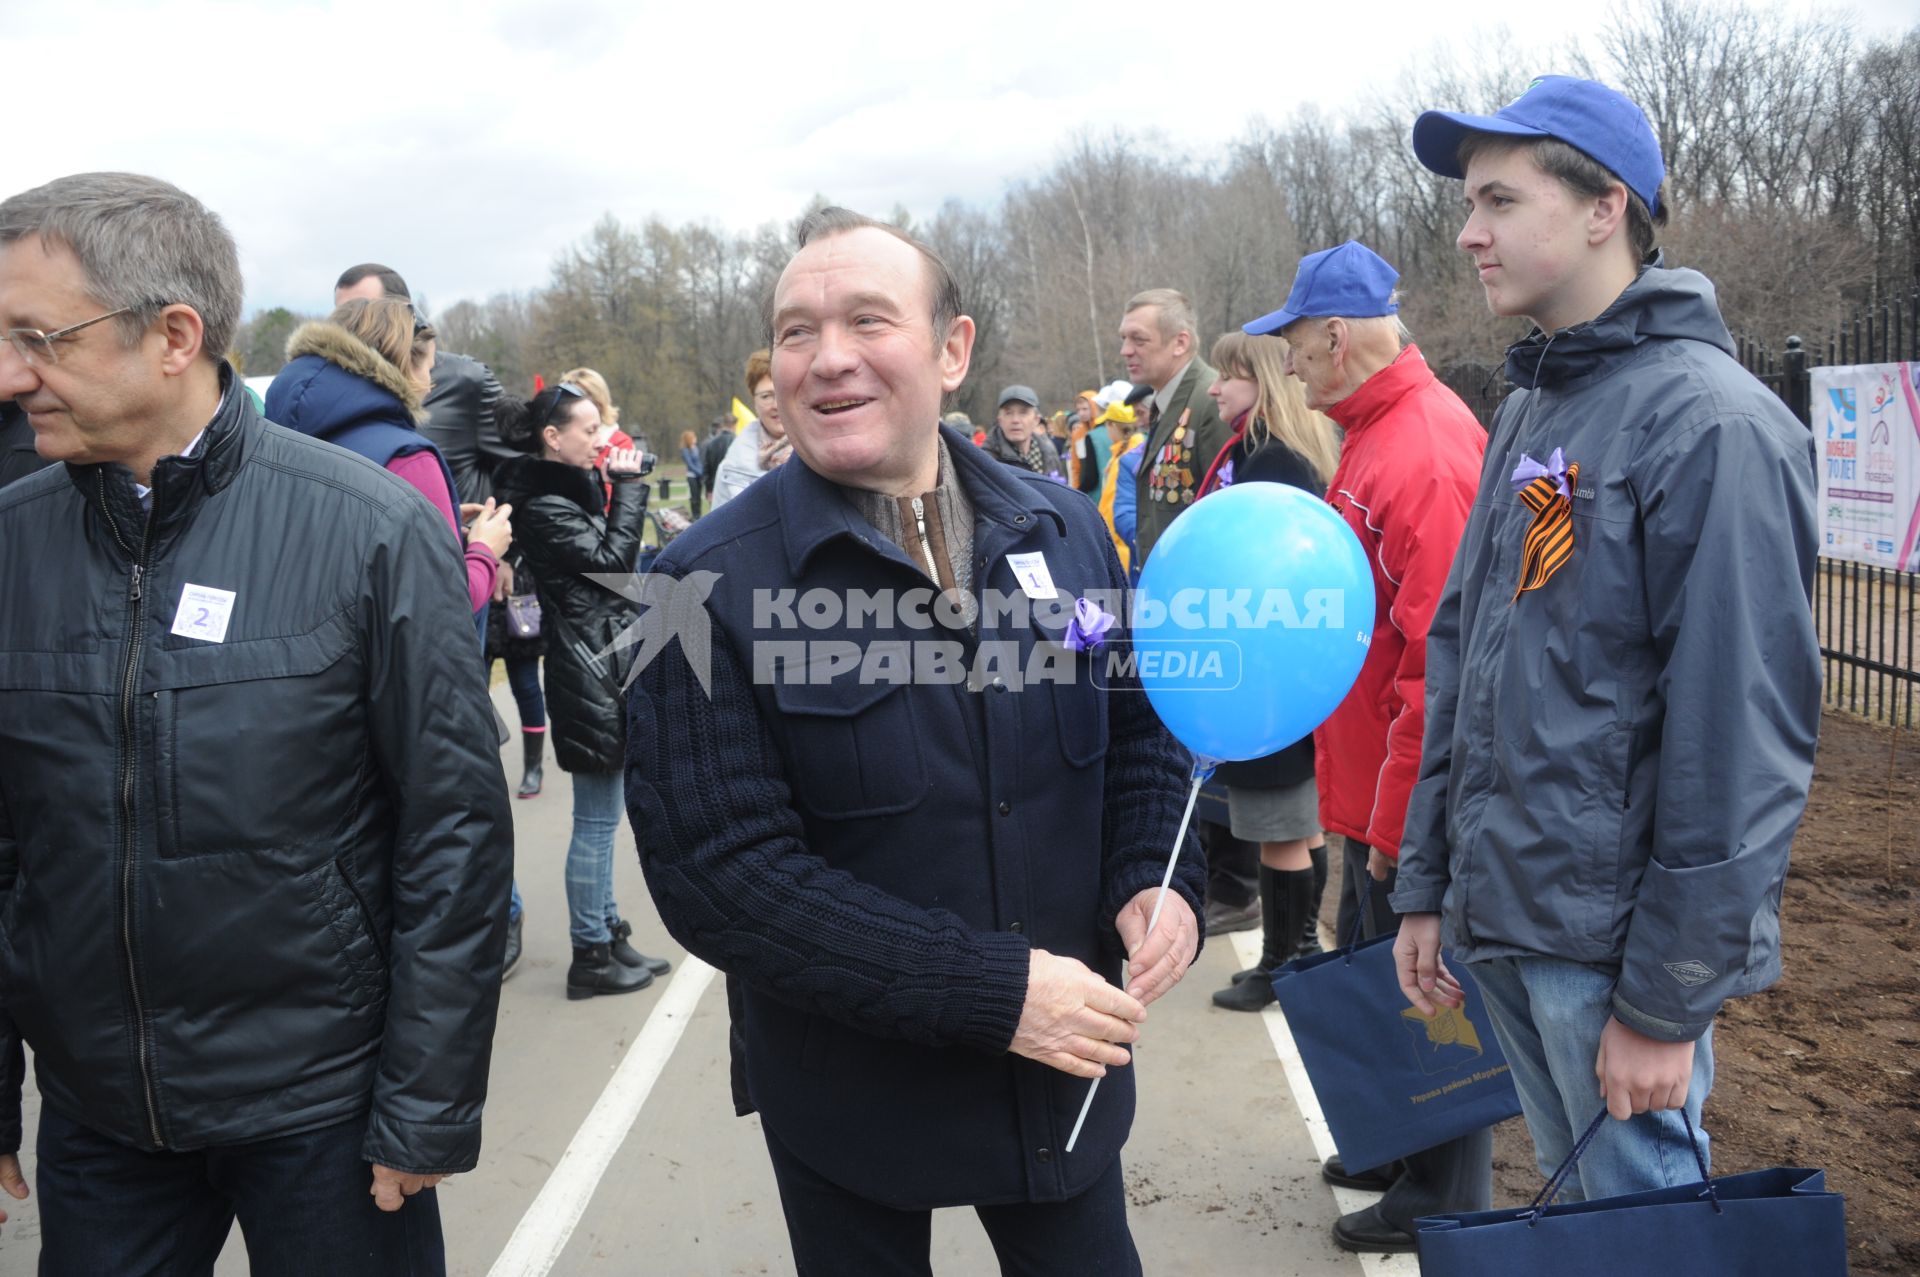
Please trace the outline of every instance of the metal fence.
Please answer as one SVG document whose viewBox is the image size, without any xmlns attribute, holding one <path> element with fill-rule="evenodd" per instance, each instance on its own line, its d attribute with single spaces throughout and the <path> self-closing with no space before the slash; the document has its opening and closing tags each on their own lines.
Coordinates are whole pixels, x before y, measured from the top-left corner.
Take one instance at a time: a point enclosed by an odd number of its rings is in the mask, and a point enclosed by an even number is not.
<svg viewBox="0 0 1920 1277">
<path fill-rule="evenodd" d="M 1908 728 L 1914 726 L 1916 703 L 1920 699 L 1920 653 L 1916 653 L 1916 604 L 1920 602 L 1920 575 L 1822 557 L 1815 579 L 1814 615 L 1824 661 L 1826 704 L 1877 722 Z M 1811 426 L 1811 368 L 1897 362 L 1920 359 L 1920 289 L 1903 298 L 1860 307 L 1820 344 L 1809 350 L 1799 336 L 1789 337 L 1778 352 L 1751 338 L 1739 339 L 1736 350 L 1743 365 L 1774 392 L 1802 423 Z"/>
<path fill-rule="evenodd" d="M 1916 611 L 1920 611 L 1920 575 L 1822 557 L 1816 574 L 1814 613 L 1825 669 L 1826 704 L 1892 726 L 1913 728 L 1920 695 L 1920 650 L 1916 650 Z M 1811 368 L 1920 360 L 1920 288 L 1904 298 L 1862 306 L 1811 350 L 1800 336 L 1790 336 L 1778 350 L 1750 336 L 1736 339 L 1738 360 L 1777 396 L 1810 429 Z M 1439 374 L 1486 425 L 1510 388 L 1501 366 L 1464 363 L 1450 366 Z"/>
<path fill-rule="evenodd" d="M 1814 615 L 1825 666 L 1825 703 L 1895 727 L 1913 728 L 1920 673 L 1916 673 L 1916 604 L 1920 602 L 1920 575 L 1822 557 L 1816 574 Z"/>
</svg>

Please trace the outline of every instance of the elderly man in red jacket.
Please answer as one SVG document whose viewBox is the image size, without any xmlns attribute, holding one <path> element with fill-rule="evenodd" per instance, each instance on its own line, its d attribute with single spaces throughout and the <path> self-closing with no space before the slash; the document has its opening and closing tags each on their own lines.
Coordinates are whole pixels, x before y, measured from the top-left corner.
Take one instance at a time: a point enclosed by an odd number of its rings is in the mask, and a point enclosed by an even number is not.
<svg viewBox="0 0 1920 1277">
<path fill-rule="evenodd" d="M 1364 546 L 1373 573 L 1379 624 L 1355 687 L 1314 735 L 1321 823 L 1345 838 L 1345 892 L 1339 926 L 1343 943 L 1361 911 L 1367 938 L 1393 931 L 1398 923 L 1387 903 L 1422 742 L 1426 636 L 1474 499 L 1487 436 L 1464 403 L 1437 379 L 1397 316 L 1396 270 L 1357 240 L 1303 258 L 1284 308 L 1244 326 L 1249 334 L 1279 333 L 1288 343 L 1288 370 L 1303 382 L 1308 404 L 1331 417 L 1345 432 L 1342 457 L 1326 494 Z M 1332 1157 L 1322 1171 L 1331 1182 L 1386 1191 L 1379 1204 L 1340 1218 L 1333 1229 L 1337 1243 L 1351 1250 L 1413 1251 L 1412 1220 L 1424 1214 L 1485 1209 L 1490 1205 L 1491 1132 L 1482 1131 L 1408 1158 L 1401 1168 L 1348 1168 Z"/>
</svg>

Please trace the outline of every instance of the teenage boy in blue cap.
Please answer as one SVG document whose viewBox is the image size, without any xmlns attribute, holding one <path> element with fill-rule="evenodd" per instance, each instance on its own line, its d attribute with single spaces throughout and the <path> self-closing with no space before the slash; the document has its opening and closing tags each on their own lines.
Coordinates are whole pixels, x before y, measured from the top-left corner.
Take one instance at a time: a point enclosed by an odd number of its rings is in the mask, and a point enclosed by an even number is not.
<svg viewBox="0 0 1920 1277">
<path fill-rule="evenodd" d="M 1278 334 L 1287 342 L 1287 367 L 1302 383 L 1309 406 L 1330 416 L 1345 432 L 1341 458 L 1326 495 L 1364 546 L 1372 572 L 1378 625 L 1355 686 L 1314 735 L 1320 821 L 1345 839 L 1345 890 L 1339 927 L 1342 943 L 1362 910 L 1366 937 L 1392 932 L 1395 919 L 1386 905 L 1422 740 L 1427 633 L 1473 500 L 1486 437 L 1468 407 L 1434 375 L 1398 316 L 1395 269 L 1362 243 L 1351 242 L 1304 257 L 1284 307 L 1243 327 L 1250 334 Z M 1484 1129 L 1418 1153 L 1391 1168 L 1345 1167 L 1336 1156 L 1322 1170 L 1331 1183 L 1385 1190 L 1379 1203 L 1341 1217 L 1332 1228 L 1337 1244 L 1357 1251 L 1412 1251 L 1412 1221 L 1425 1214 L 1486 1209 L 1491 1196 L 1491 1133 Z"/>
<path fill-rule="evenodd" d="M 1821 681 L 1809 600 L 1816 555 L 1814 446 L 1807 429 L 1737 363 L 1709 281 L 1692 270 L 1664 268 L 1653 234 L 1666 215 L 1661 149 L 1642 112 L 1624 96 L 1591 81 L 1546 76 L 1492 117 L 1428 111 L 1414 124 L 1414 151 L 1430 170 L 1464 179 L 1468 217 L 1457 244 L 1472 257 L 1493 313 L 1528 318 L 1535 328 L 1508 352 L 1506 372 L 1517 388 L 1497 413 L 1478 497 L 1428 640 L 1427 731 L 1392 904 L 1403 916 L 1396 952 L 1403 992 L 1422 1011 L 1460 996 L 1437 951 L 1471 965 L 1512 1068 L 1543 1172 L 1556 1167 L 1603 1107 L 1612 1115 L 1570 1178 L 1566 1198 L 1613 1196 L 1696 1179 L 1679 1108 L 1695 1122 L 1712 1081 L 1711 1023 L 1725 999 L 1767 988 L 1780 974 L 1778 912 L 1791 838 L 1802 813 L 1814 759 Z"/>
</svg>

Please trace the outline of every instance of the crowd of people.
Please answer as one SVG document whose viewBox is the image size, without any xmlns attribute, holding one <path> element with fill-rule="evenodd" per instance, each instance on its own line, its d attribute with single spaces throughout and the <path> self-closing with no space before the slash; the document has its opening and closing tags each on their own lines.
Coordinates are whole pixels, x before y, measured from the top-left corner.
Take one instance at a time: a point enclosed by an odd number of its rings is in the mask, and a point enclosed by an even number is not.
<svg viewBox="0 0 1920 1277">
<path fill-rule="evenodd" d="M 1114 319 L 1126 380 L 1079 392 L 1006 385 L 989 428 L 940 410 L 967 378 L 975 329 L 940 256 L 899 228 L 833 207 L 809 215 L 769 303 L 768 345 L 742 371 L 753 418 L 678 435 L 693 523 L 649 547 L 654 457 L 623 430 L 606 378 L 575 367 L 519 397 L 439 339 L 396 270 L 368 262 L 338 276 L 331 315 L 298 330 L 261 404 L 225 360 L 243 295 L 235 243 L 212 210 L 166 182 L 119 173 L 70 176 L 0 201 L 0 579 L 20 605 L 0 611 L 0 1188 L 19 1199 L 23 1044 L 37 1060 L 43 1273 L 206 1271 L 237 1217 L 256 1272 L 443 1272 L 436 1183 L 476 1164 L 499 990 L 523 946 L 510 797 L 487 675 L 502 660 L 522 735 L 518 799 L 542 795 L 548 755 L 570 778 L 567 998 L 636 993 L 672 967 L 637 950 L 613 891 L 614 838 L 625 813 L 658 915 L 677 941 L 727 975 L 736 1112 L 758 1112 L 801 1273 L 926 1273 L 930 1210 L 974 1207 L 1007 1273 L 1138 1272 L 1120 1163 L 1135 1105 L 1129 1045 L 1211 936 L 1259 927 L 1260 958 L 1211 998 L 1228 1013 L 1267 1008 L 1278 968 L 1318 949 L 1332 833 L 1342 840 L 1338 937 L 1393 933 L 1402 993 L 1424 1014 L 1462 998 L 1449 963 L 1471 969 L 1508 1058 L 1543 1171 L 1560 1163 L 1600 1105 L 1612 1113 L 1564 1193 L 1592 1198 L 1681 1182 L 1712 1075 L 1712 1023 L 1722 1003 L 1777 979 L 1779 896 L 1817 734 L 1812 441 L 1735 361 L 1707 279 L 1660 258 L 1663 157 L 1637 106 L 1598 83 L 1547 76 L 1493 117 L 1427 111 L 1411 131 L 1420 162 L 1464 183 L 1463 249 L 1495 313 L 1528 321 L 1491 434 L 1435 376 L 1401 318 L 1394 266 L 1355 240 L 1305 255 L 1282 305 L 1205 345 L 1187 295 L 1147 286 Z M 1378 620 L 1355 687 L 1310 738 L 1227 764 L 1155 910 L 1191 764 L 1129 672 L 1091 679 L 1084 648 L 985 597 L 1122 597 L 1175 521 L 1229 486 L 1284 483 L 1338 510 L 1367 555 Z M 959 649 L 1081 650 L 1077 677 L 1044 681 L 763 677 L 755 645 L 781 635 L 767 597 L 927 592 L 938 631 Z M 1384 1194 L 1330 1227 L 1348 1250 L 1411 1251 L 1418 1217 L 1491 1204 L 1491 1132 L 1478 1131 L 1382 1168 L 1325 1163 L 1326 1179 Z M 712 649 L 633 658 L 633 597 L 600 580 L 641 571 L 701 586 Z M 868 649 L 924 638 L 905 616 L 844 612 L 811 637 Z"/>
</svg>

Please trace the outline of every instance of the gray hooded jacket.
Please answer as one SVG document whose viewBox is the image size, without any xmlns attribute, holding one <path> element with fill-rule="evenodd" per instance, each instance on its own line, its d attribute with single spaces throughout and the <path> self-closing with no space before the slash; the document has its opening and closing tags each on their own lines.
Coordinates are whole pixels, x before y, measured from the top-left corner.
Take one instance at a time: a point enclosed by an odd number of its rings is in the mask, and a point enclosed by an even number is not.
<svg viewBox="0 0 1920 1277">
<path fill-rule="evenodd" d="M 1820 703 L 1820 661 L 1809 607 L 1816 552 L 1814 440 L 1780 402 L 1737 364 L 1708 279 L 1655 264 L 1594 321 L 1549 335 L 1536 332 L 1508 352 L 1508 374 L 1518 387 L 1496 416 L 1476 501 L 1428 638 L 1427 724 L 1392 903 L 1398 913 L 1441 911 L 1444 941 L 1461 961 L 1541 954 L 1616 970 L 1615 1018 L 1662 1041 L 1694 1040 L 1708 1028 L 1724 999 L 1764 989 L 1779 976 L 1779 906 L 1789 849 L 1811 782 Z M 1573 557 L 1542 587 L 1514 599 L 1529 514 L 1509 481 L 1523 454 L 1545 463 L 1557 447 L 1580 468 L 1573 494 Z"/>
</svg>

